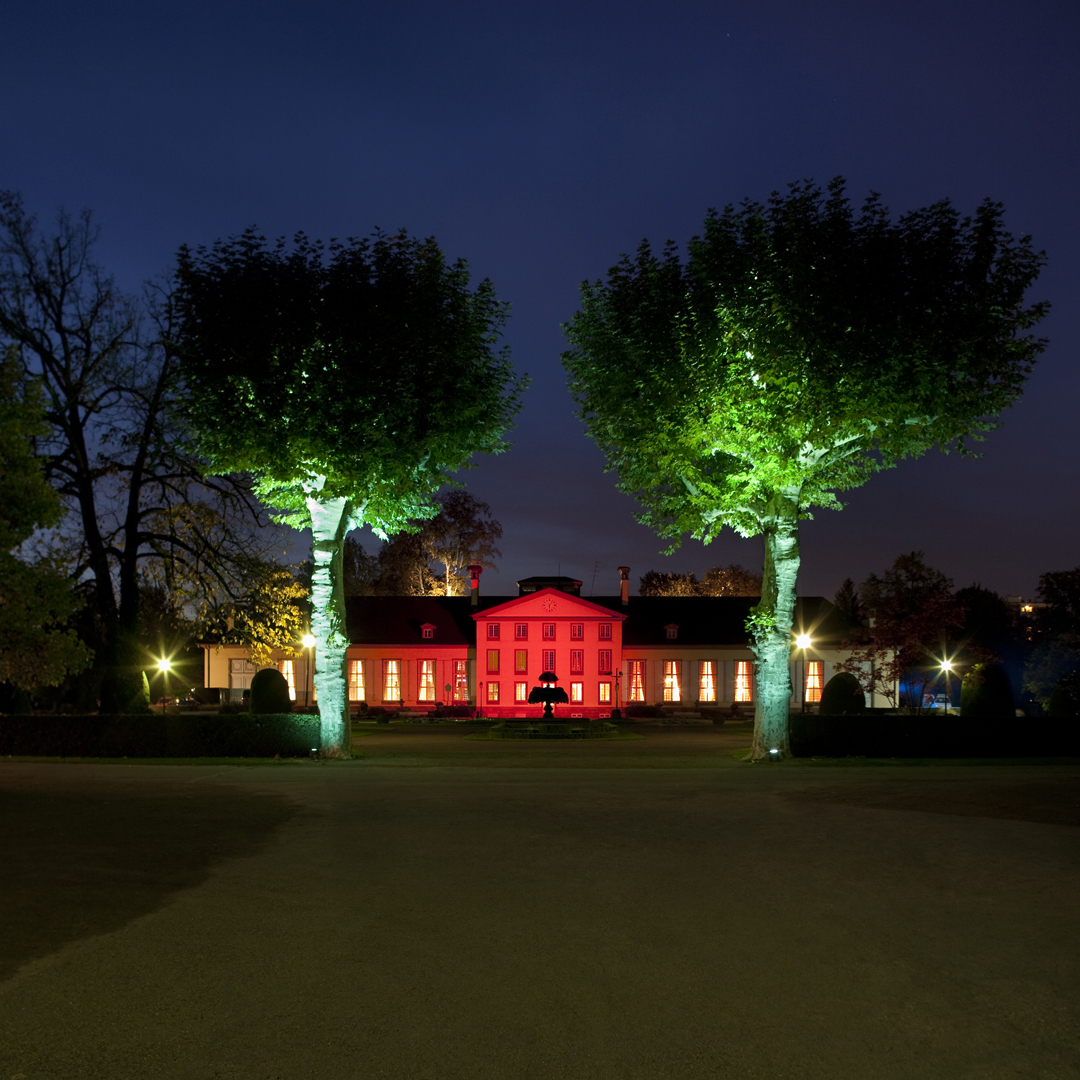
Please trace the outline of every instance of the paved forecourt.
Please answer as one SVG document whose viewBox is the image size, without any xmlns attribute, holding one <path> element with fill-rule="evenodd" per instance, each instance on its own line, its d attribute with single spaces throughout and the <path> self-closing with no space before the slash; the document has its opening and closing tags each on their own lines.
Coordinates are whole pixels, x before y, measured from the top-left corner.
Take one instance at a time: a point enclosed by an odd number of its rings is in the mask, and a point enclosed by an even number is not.
<svg viewBox="0 0 1080 1080">
<path fill-rule="evenodd" d="M 674 741 L 667 767 L 583 748 L 550 765 L 552 750 L 467 761 L 410 745 L 402 758 L 372 750 L 352 763 L 308 762 L 250 766 L 0 763 L 0 926 L 0 1077 L 32 1080 L 188 1078 L 679 1078 L 970 1078 L 1079 1076 L 1078 766 L 816 767 L 689 763 L 676 735 L 657 733 Z"/>
</svg>

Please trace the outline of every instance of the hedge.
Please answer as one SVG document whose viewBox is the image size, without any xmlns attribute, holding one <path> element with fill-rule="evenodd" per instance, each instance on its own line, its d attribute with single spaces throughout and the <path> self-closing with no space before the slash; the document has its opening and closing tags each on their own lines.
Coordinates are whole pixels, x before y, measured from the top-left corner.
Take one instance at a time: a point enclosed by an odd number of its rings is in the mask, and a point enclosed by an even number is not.
<svg viewBox="0 0 1080 1080">
<path fill-rule="evenodd" d="M 789 730 L 791 751 L 794 757 L 843 757 L 848 756 L 887 757 L 1033 757 L 1080 756 L 1080 723 L 1041 718 L 966 719 L 961 716 L 839 715 L 791 714 Z"/>
<path fill-rule="evenodd" d="M 0 715 L 0 755 L 83 757 L 288 757 L 307 756 L 320 745 L 319 717 L 300 714 L 228 715 L 190 713 L 159 715 Z"/>
</svg>

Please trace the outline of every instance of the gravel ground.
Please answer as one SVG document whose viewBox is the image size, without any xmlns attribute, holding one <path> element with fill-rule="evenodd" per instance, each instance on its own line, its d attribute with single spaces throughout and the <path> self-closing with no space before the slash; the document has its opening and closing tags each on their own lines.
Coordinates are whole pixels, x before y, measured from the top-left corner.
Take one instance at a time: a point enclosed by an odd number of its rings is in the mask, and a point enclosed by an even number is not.
<svg viewBox="0 0 1080 1080">
<path fill-rule="evenodd" d="M 1080 1078 L 1080 844 L 1080 766 L 744 766 L 729 757 L 741 736 L 730 729 L 648 731 L 641 742 L 510 747 L 419 727 L 361 737 L 359 761 L 234 766 L 0 763 L 0 1080 L 148 1080 L 152 1078 L 537 1078 L 913 1079 Z"/>
</svg>

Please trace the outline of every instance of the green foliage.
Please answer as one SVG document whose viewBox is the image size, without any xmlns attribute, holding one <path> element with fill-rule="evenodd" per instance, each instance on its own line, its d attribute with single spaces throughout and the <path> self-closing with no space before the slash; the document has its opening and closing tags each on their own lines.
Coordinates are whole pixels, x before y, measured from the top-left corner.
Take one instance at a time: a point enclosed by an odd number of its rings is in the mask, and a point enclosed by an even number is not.
<svg viewBox="0 0 1080 1080">
<path fill-rule="evenodd" d="M 961 715 L 965 718 L 1006 718 L 1015 716 L 1016 705 L 1007 675 L 1003 667 L 997 663 L 980 663 L 974 665 L 964 676 L 961 689 Z"/>
<path fill-rule="evenodd" d="M 1024 305 L 1024 294 L 1044 263 L 1044 255 L 1004 230 L 1002 205 L 987 201 L 963 219 L 947 200 L 893 219 L 874 194 L 855 212 L 838 178 L 824 191 L 808 181 L 762 204 L 751 201 L 709 213 L 684 262 L 670 241 L 658 256 L 646 242 L 610 270 L 606 280 L 583 284 L 581 308 L 565 328 L 571 347 L 563 358 L 579 415 L 618 476 L 618 486 L 643 504 L 642 521 L 676 546 L 684 533 L 709 542 L 725 527 L 766 538 L 762 596 L 751 631 L 759 666 L 754 755 L 786 745 L 789 647 L 798 564 L 798 523 L 816 507 L 839 508 L 837 492 L 859 486 L 874 473 L 935 444 L 964 452 L 997 423 L 996 415 L 1016 399 L 1045 341 L 1026 333 L 1046 314 L 1047 304 Z"/>
<path fill-rule="evenodd" d="M 580 414 L 619 477 L 619 486 L 643 502 L 645 522 L 670 539 L 686 532 L 708 541 L 726 524 L 747 536 L 759 533 L 770 494 L 788 488 L 798 490 L 800 514 L 814 506 L 839 507 L 835 492 L 862 484 L 873 473 L 937 444 L 965 446 L 995 425 L 994 415 L 1014 401 L 1044 342 L 1025 333 L 1047 312 L 1045 303 L 1024 307 L 1024 294 L 1045 261 L 1025 237 L 1017 241 L 1004 230 L 1002 205 L 987 201 L 963 219 L 947 200 L 892 220 L 875 194 L 855 213 L 838 179 L 825 192 L 810 183 L 792 185 L 788 193 L 709 214 L 684 263 L 671 243 L 657 256 L 646 242 L 610 270 L 607 281 L 582 285 L 582 308 L 566 327 L 572 349 L 563 356 Z"/>
<path fill-rule="evenodd" d="M 252 230 L 207 249 L 181 249 L 177 275 L 178 350 L 183 362 L 186 417 L 204 454 L 219 473 L 245 471 L 254 477 L 255 489 L 283 522 L 313 529 L 311 631 L 317 641 L 315 681 L 323 724 L 322 752 L 348 756 L 348 706 L 344 675 L 346 647 L 342 557 L 346 532 L 367 523 L 380 536 L 417 530 L 416 521 L 435 515 L 432 495 L 478 452 L 498 453 L 506 448 L 502 435 L 519 407 L 526 380 L 514 376 L 507 350 L 496 348 L 507 311 L 486 279 L 472 290 L 464 261 L 448 264 L 434 240 L 415 240 L 403 232 L 324 246 L 299 235 L 291 246 L 282 241 L 271 247 Z"/>
<path fill-rule="evenodd" d="M 838 672 L 827 681 L 823 689 L 818 712 L 822 715 L 843 715 L 864 713 L 866 708 L 864 690 L 856 677 L 848 672 Z"/>
<path fill-rule="evenodd" d="M 257 715 L 169 714 L 140 714 L 48 716 L 0 716 L 0 755 L 99 757 L 306 757 L 319 746 L 319 718 L 300 714 Z"/>
<path fill-rule="evenodd" d="M 486 280 L 471 290 L 465 262 L 448 264 L 434 240 L 415 240 L 403 232 L 324 246 L 299 235 L 290 247 L 283 240 L 272 246 L 250 229 L 242 235 L 195 251 L 179 251 L 177 307 L 182 320 L 178 337 L 187 389 L 187 414 L 212 465 L 222 472 L 242 470 L 254 474 L 258 493 L 299 529 L 310 524 L 307 497 L 315 490 L 322 502 L 344 497 L 352 503 L 354 525 L 369 524 L 382 535 L 410 527 L 410 518 L 431 516 L 430 496 L 476 453 L 505 450 L 502 435 L 517 410 L 524 381 L 514 376 L 507 350 L 495 350 L 507 310 Z"/>
<path fill-rule="evenodd" d="M 252 714 L 283 714 L 292 712 L 292 702 L 289 695 L 288 682 L 277 668 L 267 667 L 256 672 L 251 681 L 249 709 Z"/>
<path fill-rule="evenodd" d="M 61 501 L 46 481 L 34 442 L 46 434 L 49 426 L 43 421 L 44 401 L 39 384 L 24 378 L 15 349 L 7 349 L 0 357 L 0 680 L 22 688 L 58 685 L 67 675 L 85 669 L 93 654 L 66 624 L 79 606 L 64 561 L 48 552 L 33 554 L 28 543 L 36 530 L 56 525 L 61 516 Z"/>
</svg>

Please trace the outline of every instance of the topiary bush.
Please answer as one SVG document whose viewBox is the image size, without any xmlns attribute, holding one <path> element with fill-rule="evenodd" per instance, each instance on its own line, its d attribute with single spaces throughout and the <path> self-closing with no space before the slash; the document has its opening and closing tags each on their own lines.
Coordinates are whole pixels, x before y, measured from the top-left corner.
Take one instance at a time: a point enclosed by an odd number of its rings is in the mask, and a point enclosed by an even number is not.
<svg viewBox="0 0 1080 1080">
<path fill-rule="evenodd" d="M 1008 677 L 1000 664 L 992 663 L 975 664 L 964 676 L 961 688 L 961 715 L 966 718 L 1011 718 L 1015 716 L 1015 703 Z"/>
<path fill-rule="evenodd" d="M 287 679 L 275 668 L 265 668 L 258 671 L 251 680 L 249 711 L 253 714 L 283 714 L 292 712 L 292 706 Z"/>
<path fill-rule="evenodd" d="M 866 709 L 864 692 L 856 677 L 848 672 L 841 672 L 836 674 L 825 684 L 819 706 L 819 715 L 844 715 L 864 713 Z"/>
</svg>

